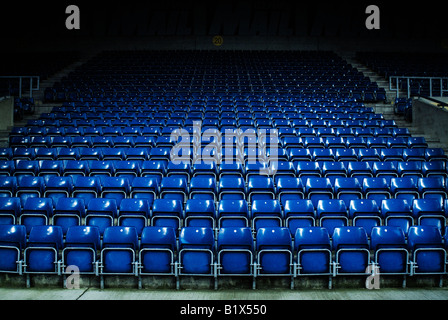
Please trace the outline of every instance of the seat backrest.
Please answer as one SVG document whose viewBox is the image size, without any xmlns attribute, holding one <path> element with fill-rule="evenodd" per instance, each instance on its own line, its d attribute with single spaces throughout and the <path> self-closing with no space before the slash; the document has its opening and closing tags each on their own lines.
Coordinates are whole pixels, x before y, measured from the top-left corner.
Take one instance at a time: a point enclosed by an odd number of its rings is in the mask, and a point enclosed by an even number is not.
<svg viewBox="0 0 448 320">
<path fill-rule="evenodd" d="M 218 235 L 218 250 L 229 249 L 242 249 L 253 250 L 253 243 L 252 232 L 250 228 L 227 227 L 229 228 L 220 228 Z"/>
<path fill-rule="evenodd" d="M 247 216 L 249 211 L 248 206 L 248 204 L 246 200 L 223 200 L 219 201 L 218 211 L 218 215 L 220 216 L 227 215 L 242 215 Z"/>
<path fill-rule="evenodd" d="M 181 229 L 179 236 L 179 250 L 192 248 L 201 249 L 208 249 L 213 251 L 215 242 L 214 238 L 213 229 L 204 227 L 185 227 Z"/>
<path fill-rule="evenodd" d="M 302 214 L 306 214 L 314 216 L 314 213 L 315 209 L 312 200 L 308 199 L 302 199 L 298 200 L 289 200 L 285 201 L 284 207 L 284 211 L 286 218 L 290 215 Z"/>
<path fill-rule="evenodd" d="M 16 217 L 20 214 L 21 210 L 21 207 L 20 198 L 14 197 L 1 197 L 0 200 L 0 214 L 11 214 L 15 216 Z"/>
<path fill-rule="evenodd" d="M 129 180 L 127 177 L 118 177 L 100 176 L 100 180 L 102 188 L 103 191 L 108 190 L 122 190 L 128 192 L 129 192 L 130 189 Z"/>
<path fill-rule="evenodd" d="M 116 201 L 115 199 L 94 198 L 90 200 L 87 206 L 87 214 L 100 214 L 111 215 L 112 217 L 116 217 L 118 212 Z"/>
<path fill-rule="evenodd" d="M 265 249 L 281 249 L 292 250 L 292 242 L 290 230 L 288 228 L 278 227 L 268 227 L 266 228 L 259 228 L 257 232 L 256 239 L 256 247 L 258 251 Z"/>
<path fill-rule="evenodd" d="M 84 199 L 80 198 L 59 198 L 57 201 L 54 212 L 55 214 L 60 213 L 73 213 L 78 214 L 82 217 L 85 216 L 85 206 Z"/>
<path fill-rule="evenodd" d="M 307 179 L 306 184 L 306 192 L 321 191 L 321 190 L 330 191 L 332 190 L 332 187 L 331 180 L 327 178 L 312 178 L 312 177 Z"/>
<path fill-rule="evenodd" d="M 439 228 L 432 226 L 422 225 L 420 226 L 413 226 L 409 228 L 408 235 L 408 250 L 413 251 L 419 248 L 442 248 L 442 238 Z"/>
<path fill-rule="evenodd" d="M 139 215 L 149 216 L 150 214 L 150 207 L 147 200 L 143 199 L 122 199 L 120 205 L 119 210 L 119 214 L 122 215 L 129 214 L 134 215 L 138 214 Z"/>
<path fill-rule="evenodd" d="M 98 227 L 94 226 L 71 226 L 67 230 L 65 242 L 65 247 L 86 247 L 94 249 L 95 251 L 100 249 L 101 244 L 100 243 L 100 233 Z"/>
<path fill-rule="evenodd" d="M 254 200 L 253 199 L 251 209 L 253 218 L 254 216 L 260 215 L 281 216 L 282 214 L 280 203 L 278 200 Z"/>
<path fill-rule="evenodd" d="M 346 216 L 347 214 L 347 208 L 345 204 L 344 200 L 332 199 L 330 200 L 320 200 L 318 201 L 316 211 L 317 217 L 320 217 L 328 215 L 339 215 Z"/>
<path fill-rule="evenodd" d="M 442 205 L 439 200 L 431 199 L 415 199 L 412 204 L 412 210 L 413 216 L 417 218 L 422 215 L 443 215 L 444 213 Z"/>
<path fill-rule="evenodd" d="M 171 250 L 174 252 L 176 249 L 176 236 L 174 228 L 164 227 L 148 226 L 143 229 L 141 237 L 141 248 L 166 248 Z"/>
<path fill-rule="evenodd" d="M 188 199 L 186 205 L 185 210 L 185 214 L 186 216 L 193 215 L 205 215 L 214 217 L 215 215 L 215 205 L 214 201 L 210 200 L 200 199 Z"/>
<path fill-rule="evenodd" d="M 444 184 L 444 179 L 440 177 L 424 177 L 418 179 L 418 188 L 420 192 L 433 191 L 439 191 L 443 192 L 445 191 Z"/>
<path fill-rule="evenodd" d="M 26 245 L 26 227 L 23 225 L 0 225 L 0 246 L 11 246 L 19 248 L 21 251 Z"/>
<path fill-rule="evenodd" d="M 365 178 L 363 181 L 363 188 L 364 192 L 375 191 L 388 191 L 389 193 L 389 187 L 387 181 L 387 179 L 383 178 Z"/>
<path fill-rule="evenodd" d="M 349 217 L 352 219 L 356 216 L 370 215 L 379 216 L 380 214 L 380 209 L 378 206 L 376 201 L 371 199 L 355 199 L 350 201 L 349 210 Z"/>
<path fill-rule="evenodd" d="M 372 250 L 377 250 L 383 248 L 406 248 L 406 243 L 405 234 L 400 227 L 392 226 L 379 226 L 377 227 L 373 227 L 371 233 L 371 244 L 370 246 Z"/>
<path fill-rule="evenodd" d="M 23 208 L 22 210 L 22 214 L 43 214 L 50 217 L 53 215 L 53 200 L 50 198 L 39 198 L 35 197 L 33 198 L 27 198 Z"/>
<path fill-rule="evenodd" d="M 411 215 L 412 213 L 411 207 L 407 200 L 403 199 L 387 199 L 382 201 L 381 208 L 381 213 L 383 217 L 386 217 L 392 215 Z"/>
<path fill-rule="evenodd" d="M 63 232 L 61 226 L 33 226 L 30 231 L 28 240 L 27 245 L 29 247 L 51 247 L 57 250 L 61 249 L 63 245 Z"/>
<path fill-rule="evenodd" d="M 183 212 L 182 203 L 180 200 L 170 199 L 156 199 L 153 203 L 153 207 L 152 209 L 153 215 L 161 214 L 164 215 L 175 215 L 181 217 Z"/>
<path fill-rule="evenodd" d="M 330 238 L 329 234 L 327 229 L 322 227 L 307 227 L 303 228 L 297 228 L 295 233 L 294 240 L 294 250 L 297 252 L 303 249 L 331 249 Z"/>
<path fill-rule="evenodd" d="M 130 248 L 135 250 L 138 249 L 138 235 L 136 229 L 133 227 L 111 226 L 105 229 L 103 236 L 103 248 L 119 247 L 120 248 Z"/>
<path fill-rule="evenodd" d="M 367 248 L 369 247 L 368 243 L 368 239 L 366 231 L 361 227 L 335 227 L 333 235 L 333 243 L 332 245 L 334 250 L 338 250 L 344 248 Z"/>
</svg>

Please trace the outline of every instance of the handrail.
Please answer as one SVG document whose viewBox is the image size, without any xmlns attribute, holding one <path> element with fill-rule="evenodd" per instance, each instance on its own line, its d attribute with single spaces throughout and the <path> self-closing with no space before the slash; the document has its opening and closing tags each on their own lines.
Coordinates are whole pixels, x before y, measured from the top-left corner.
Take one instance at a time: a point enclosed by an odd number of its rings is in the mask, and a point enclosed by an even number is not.
<svg viewBox="0 0 448 320">
<path fill-rule="evenodd" d="M 410 85 L 410 80 L 412 79 L 429 80 L 430 90 L 430 97 L 433 97 L 432 89 L 433 87 L 433 81 L 439 81 L 440 87 L 440 97 L 442 97 L 444 92 L 448 94 L 448 86 L 445 90 L 443 87 L 443 82 L 446 81 L 448 82 L 448 77 L 433 77 L 411 76 L 390 76 L 389 79 L 389 90 L 394 91 L 396 91 L 396 95 L 397 99 L 399 96 L 399 81 L 400 79 L 404 79 L 406 80 L 407 94 L 407 98 L 410 98 L 410 92 L 411 94 Z M 395 88 L 392 88 L 392 83 L 394 82 L 395 84 Z"/>
<path fill-rule="evenodd" d="M 22 98 L 22 79 L 30 79 L 29 93 L 29 97 L 32 98 L 33 96 L 33 91 L 37 91 L 40 90 L 40 76 L 0 76 L 0 78 L 7 79 L 19 79 L 19 98 Z M 36 87 L 33 86 L 33 79 L 37 79 Z"/>
</svg>

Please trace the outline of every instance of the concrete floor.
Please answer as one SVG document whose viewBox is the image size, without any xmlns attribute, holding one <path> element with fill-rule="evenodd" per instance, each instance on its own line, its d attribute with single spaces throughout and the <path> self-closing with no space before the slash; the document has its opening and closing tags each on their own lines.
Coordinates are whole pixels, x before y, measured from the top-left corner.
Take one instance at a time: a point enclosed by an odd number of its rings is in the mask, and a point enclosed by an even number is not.
<svg viewBox="0 0 448 320">
<path fill-rule="evenodd" d="M 91 288 L 74 289 L 42 288 L 0 288 L 0 300 L 164 300 L 162 301 L 170 300 L 199 301 L 210 300 L 214 301 L 223 300 L 245 300 L 254 301 L 277 300 L 388 300 L 448 300 L 448 288 L 408 288 L 404 289 L 392 288 L 373 290 L 362 289 L 302 290 L 215 290 L 157 290 L 115 289 L 108 289 L 102 290 L 90 287 Z"/>
</svg>

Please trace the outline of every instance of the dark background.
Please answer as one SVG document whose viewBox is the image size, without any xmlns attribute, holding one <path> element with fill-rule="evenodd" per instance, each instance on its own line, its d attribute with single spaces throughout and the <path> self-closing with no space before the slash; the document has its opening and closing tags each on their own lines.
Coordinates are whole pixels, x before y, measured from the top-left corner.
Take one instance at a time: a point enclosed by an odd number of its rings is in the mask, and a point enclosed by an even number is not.
<svg viewBox="0 0 448 320">
<path fill-rule="evenodd" d="M 320 1 L 316 0 L 302 1 L 268 0 L 250 1 L 194 1 L 190 0 L 130 1 L 91 1 L 79 0 L 63 1 L 35 1 L 31 2 L 11 1 L 1 1 L 1 37 L 6 47 L 9 42 L 9 50 L 14 51 L 49 48 L 54 51 L 59 42 L 61 49 L 81 49 L 88 43 L 93 46 L 92 42 L 100 42 L 104 39 L 113 39 L 118 49 L 125 49 L 130 40 L 150 39 L 156 42 L 161 38 L 172 37 L 209 37 L 220 34 L 224 37 L 253 37 L 257 38 L 270 37 L 293 37 L 323 41 L 337 41 L 370 40 L 370 44 L 404 42 L 413 46 L 423 48 L 430 40 L 433 48 L 446 50 L 448 35 L 448 13 L 443 1 L 410 2 L 406 1 Z M 381 9 L 381 30 L 366 30 L 365 21 L 368 16 L 364 11 L 369 4 L 376 4 Z M 65 21 L 68 16 L 64 11 L 71 3 L 80 7 L 81 30 L 66 30 Z M 369 45 L 363 44 L 363 50 L 370 50 Z M 126 38 L 126 45 L 121 45 Z"/>
</svg>

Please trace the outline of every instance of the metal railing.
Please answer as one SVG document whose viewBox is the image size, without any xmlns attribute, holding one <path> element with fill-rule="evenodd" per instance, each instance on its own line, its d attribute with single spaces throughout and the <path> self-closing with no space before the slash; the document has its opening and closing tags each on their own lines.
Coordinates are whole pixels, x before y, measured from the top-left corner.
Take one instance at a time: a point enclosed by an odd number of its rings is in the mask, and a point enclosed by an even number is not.
<svg viewBox="0 0 448 320">
<path fill-rule="evenodd" d="M 390 76 L 389 79 L 389 90 L 396 92 L 396 97 L 399 98 L 400 88 L 400 80 L 406 80 L 406 92 L 407 98 L 411 98 L 411 80 L 429 80 L 429 87 L 430 97 L 433 97 L 433 88 L 436 83 L 440 84 L 439 85 L 439 91 L 437 96 L 441 97 L 448 93 L 448 77 L 431 77 L 409 76 Z M 393 89 L 393 83 L 396 86 Z M 444 83 L 446 84 L 444 89 Z"/>
<path fill-rule="evenodd" d="M 33 91 L 37 91 L 40 90 L 40 76 L 0 76 L 0 79 L 18 79 L 19 81 L 19 98 L 22 98 L 22 94 L 24 90 L 23 87 L 23 79 L 29 79 L 29 97 L 32 98 L 33 96 Z"/>
</svg>

